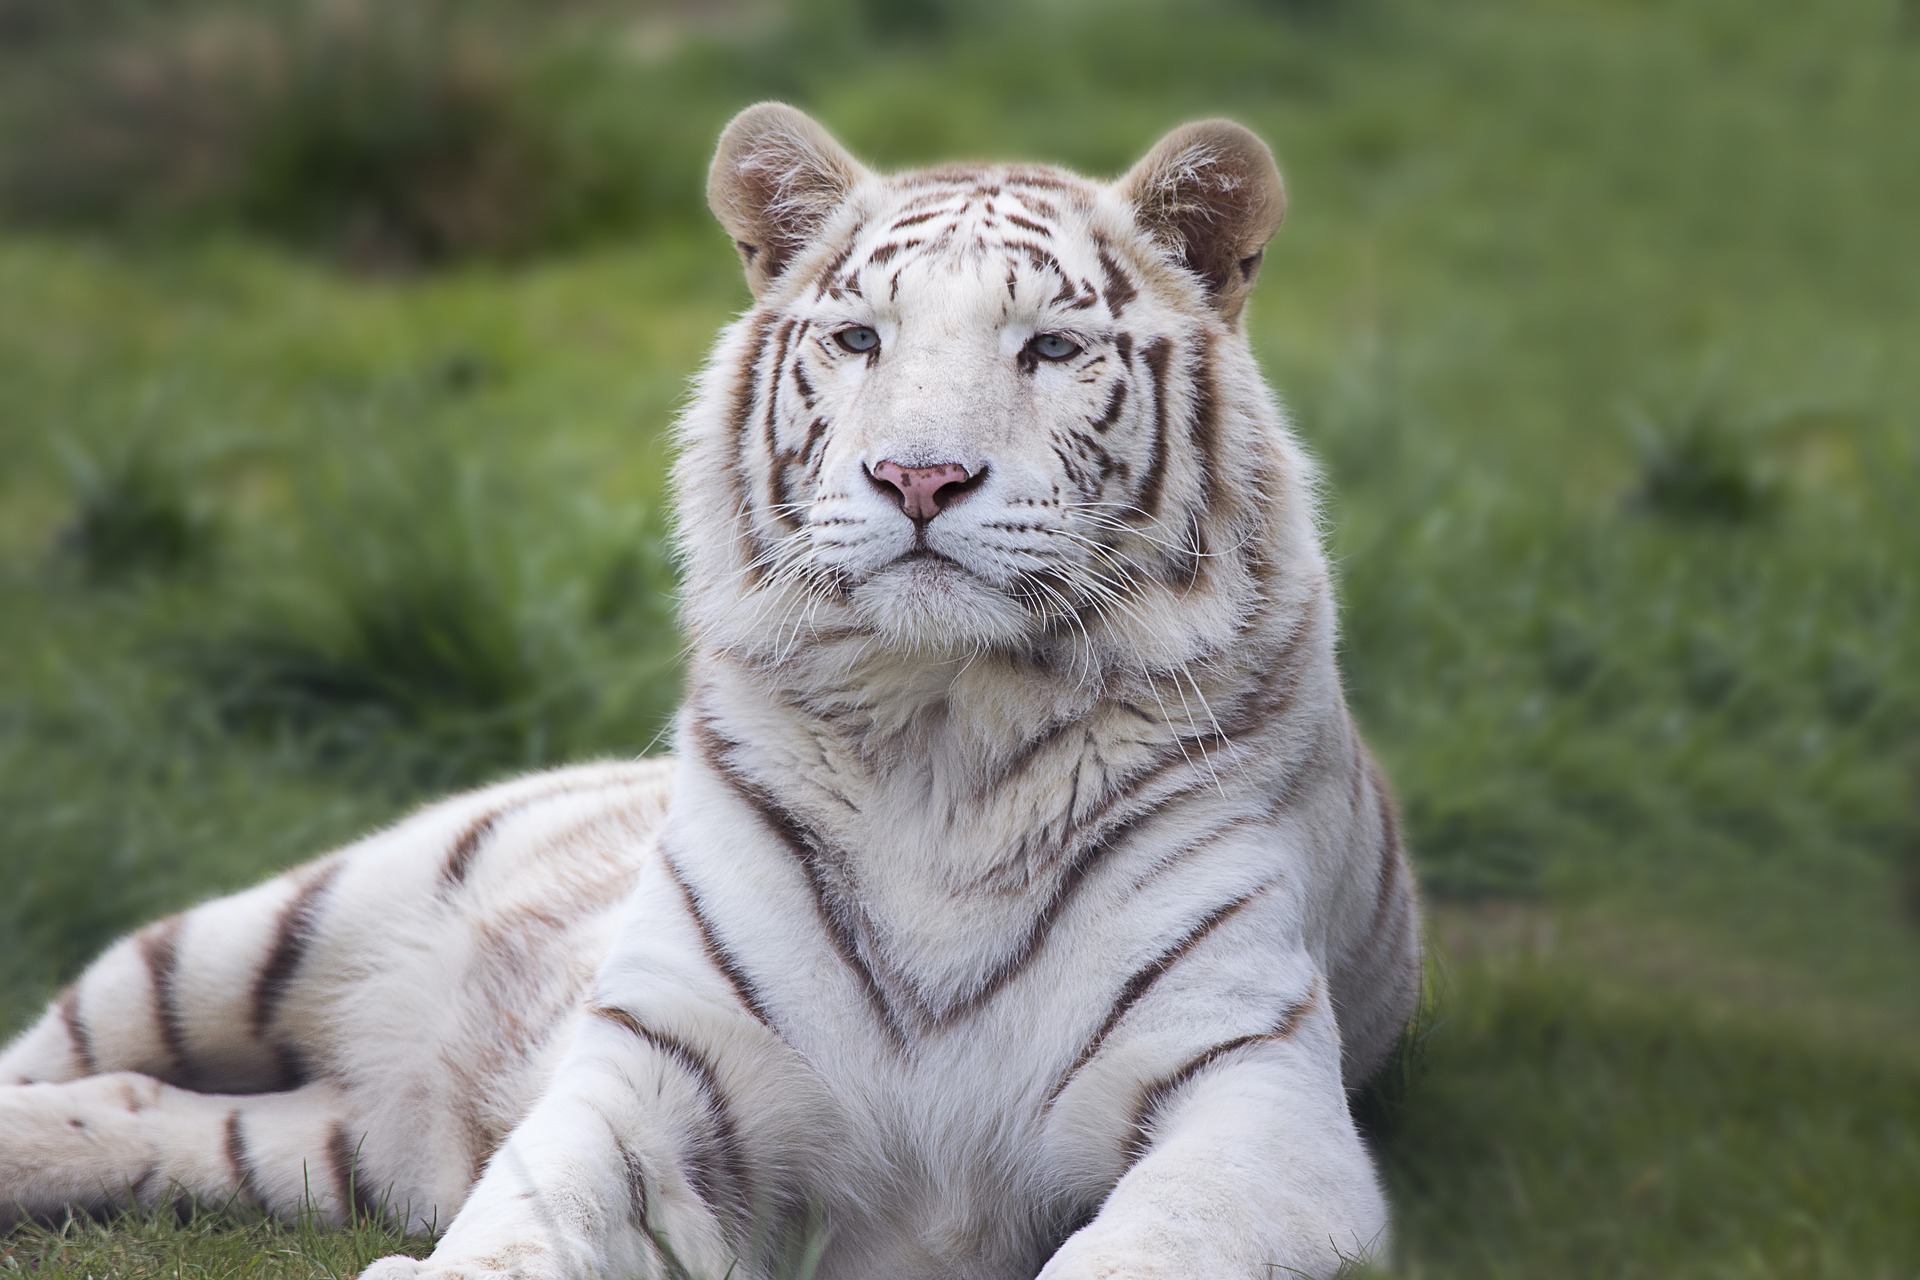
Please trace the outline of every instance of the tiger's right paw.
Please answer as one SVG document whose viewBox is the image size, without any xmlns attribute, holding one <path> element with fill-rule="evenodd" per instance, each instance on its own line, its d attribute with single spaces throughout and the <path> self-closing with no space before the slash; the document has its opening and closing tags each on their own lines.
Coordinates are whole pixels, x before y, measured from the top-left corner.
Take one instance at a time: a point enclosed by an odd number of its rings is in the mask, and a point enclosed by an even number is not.
<svg viewBox="0 0 1920 1280">
<path fill-rule="evenodd" d="M 403 1256 L 392 1256 L 374 1261 L 360 1275 L 358 1280 L 549 1280 L 553 1273 L 539 1266 L 517 1265 L 507 1260 L 490 1258 L 472 1262 L 448 1260 L 439 1261 L 431 1257 L 424 1260 Z"/>
</svg>

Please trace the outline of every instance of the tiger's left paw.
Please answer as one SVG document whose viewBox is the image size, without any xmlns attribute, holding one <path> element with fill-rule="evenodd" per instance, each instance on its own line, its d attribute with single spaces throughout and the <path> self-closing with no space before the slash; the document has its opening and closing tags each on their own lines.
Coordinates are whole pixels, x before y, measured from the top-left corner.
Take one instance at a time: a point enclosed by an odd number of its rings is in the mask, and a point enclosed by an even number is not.
<svg viewBox="0 0 1920 1280">
<path fill-rule="evenodd" d="M 403 1256 L 394 1256 L 374 1261 L 360 1275 L 358 1280 L 548 1280 L 549 1273 L 542 1270 L 514 1268 L 504 1269 L 490 1265 L 491 1259 L 478 1265 L 458 1262 L 437 1263 L 432 1259 L 421 1260 Z"/>
</svg>

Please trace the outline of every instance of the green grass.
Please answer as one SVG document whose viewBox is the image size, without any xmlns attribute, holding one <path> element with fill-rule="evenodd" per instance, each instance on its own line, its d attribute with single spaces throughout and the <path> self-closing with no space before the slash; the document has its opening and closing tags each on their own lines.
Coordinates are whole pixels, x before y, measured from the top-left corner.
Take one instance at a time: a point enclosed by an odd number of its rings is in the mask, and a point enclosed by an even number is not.
<svg viewBox="0 0 1920 1280">
<path fill-rule="evenodd" d="M 1402 796 L 1434 920 L 1436 1013 L 1409 1077 L 1372 1109 L 1399 1214 L 1402 1270 L 1412 1276 L 1911 1277 L 1920 1267 L 1920 556 L 1919 282 L 1902 255 L 1920 199 L 1920 31 L 1910 10 L 1864 0 L 1764 12 L 1726 0 L 1218 5 L 1203 22 L 1148 3 L 981 11 L 928 3 L 875 32 L 850 0 L 812 0 L 795 19 L 737 18 L 677 43 L 628 29 L 634 60 L 533 100 L 559 135 L 603 158 L 652 135 L 606 115 L 659 124 L 640 197 L 503 265 L 379 280 L 339 273 L 324 235 L 247 239 L 225 213 L 141 230 L 0 233 L 0 945 L 0 1022 L 10 1025 L 118 931 L 387 821 L 424 795 L 514 769 L 649 746 L 675 701 L 678 654 L 663 541 L 663 430 L 714 329 L 745 300 L 725 240 L 698 215 L 702 148 L 733 109 L 762 95 L 797 99 L 881 164 L 1012 153 L 1116 172 L 1182 117 L 1234 114 L 1274 141 L 1294 199 L 1251 309 L 1255 347 L 1327 470 L 1350 693 Z M 50 1274 L 341 1273 L 385 1241 L 229 1224 L 218 1215 L 9 1236 L 0 1257 Z M 580 5 L 542 59 L 612 10 Z"/>
</svg>

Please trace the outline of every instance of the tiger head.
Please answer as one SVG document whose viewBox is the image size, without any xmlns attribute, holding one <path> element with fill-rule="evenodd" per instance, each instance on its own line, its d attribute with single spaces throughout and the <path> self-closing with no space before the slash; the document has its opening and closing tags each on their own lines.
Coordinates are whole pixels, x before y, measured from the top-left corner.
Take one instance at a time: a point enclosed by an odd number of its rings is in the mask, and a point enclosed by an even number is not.
<svg viewBox="0 0 1920 1280">
<path fill-rule="evenodd" d="M 1309 471 L 1254 363 L 1238 324 L 1266 244 L 1284 213 L 1281 181 L 1268 148 L 1242 126 L 1215 120 L 1178 128 L 1113 185 L 1033 165 L 965 165 L 880 177 L 859 164 L 808 116 L 780 104 L 749 107 L 725 130 L 710 172 L 709 203 L 740 255 L 755 304 L 725 333 L 681 427 L 679 531 L 693 634 L 723 649 L 768 659 L 850 639 L 870 650 L 925 656 L 1074 654 L 1092 664 L 1187 662 L 1271 605 L 1290 554 L 1315 556 Z"/>
</svg>

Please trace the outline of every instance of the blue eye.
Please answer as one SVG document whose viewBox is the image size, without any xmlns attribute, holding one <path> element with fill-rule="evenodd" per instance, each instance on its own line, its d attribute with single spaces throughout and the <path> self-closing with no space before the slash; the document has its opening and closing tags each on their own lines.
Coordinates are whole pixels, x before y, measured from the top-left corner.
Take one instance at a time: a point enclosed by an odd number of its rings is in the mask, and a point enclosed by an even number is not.
<svg viewBox="0 0 1920 1280">
<path fill-rule="evenodd" d="M 879 334 L 870 326 L 853 326 L 836 332 L 833 336 L 841 347 L 850 353 L 866 353 L 877 349 L 880 343 Z"/>
<path fill-rule="evenodd" d="M 1061 361 L 1069 359 L 1081 353 L 1083 348 L 1063 335 L 1055 333 L 1044 333 L 1035 336 L 1028 345 L 1031 350 L 1042 359 L 1050 361 Z"/>
</svg>

